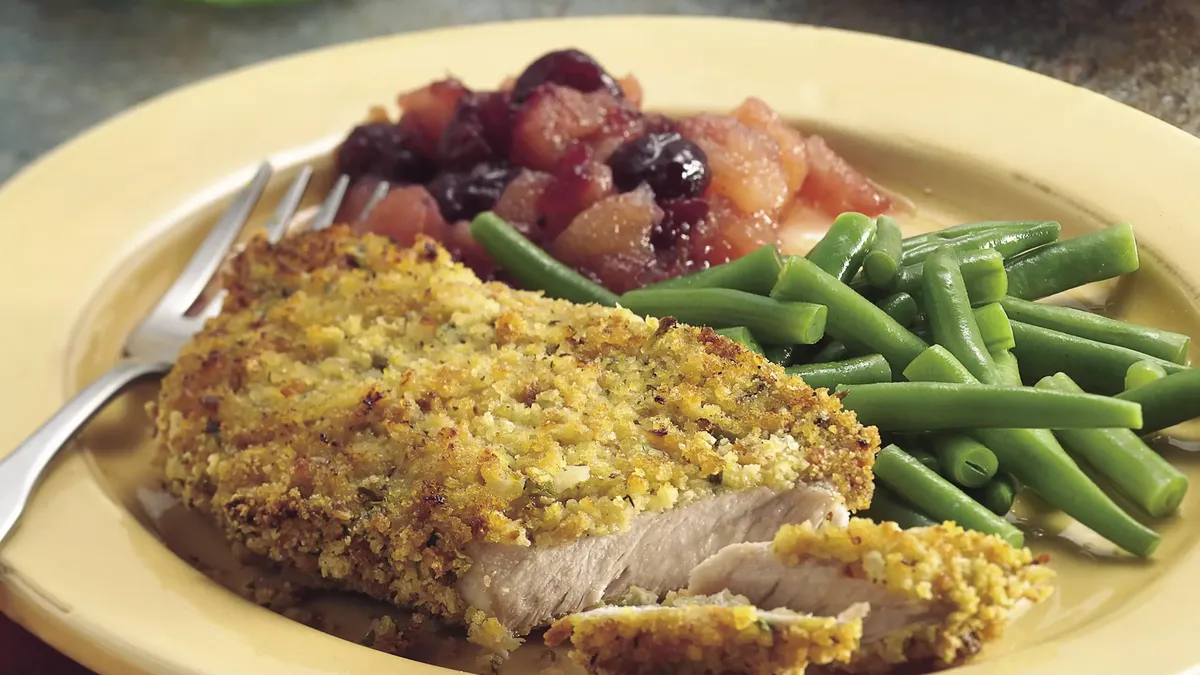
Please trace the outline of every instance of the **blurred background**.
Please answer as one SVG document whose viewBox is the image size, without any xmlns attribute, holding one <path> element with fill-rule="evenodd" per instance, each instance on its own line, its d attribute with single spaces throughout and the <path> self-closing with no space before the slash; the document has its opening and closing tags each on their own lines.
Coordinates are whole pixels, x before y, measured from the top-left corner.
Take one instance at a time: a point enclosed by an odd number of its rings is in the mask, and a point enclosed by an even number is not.
<svg viewBox="0 0 1200 675">
<path fill-rule="evenodd" d="M 700 14 L 764 18 L 847 28 L 928 42 L 1001 60 L 1099 91 L 1195 133 L 1200 132 L 1200 32 L 1196 0 L 481 0 L 279 0 L 263 6 L 216 6 L 190 0 L 0 0 L 0 182 L 46 151 L 96 123 L 142 101 L 183 84 L 272 57 L 356 39 L 443 26 L 522 18 L 625 13 Z"/>
</svg>

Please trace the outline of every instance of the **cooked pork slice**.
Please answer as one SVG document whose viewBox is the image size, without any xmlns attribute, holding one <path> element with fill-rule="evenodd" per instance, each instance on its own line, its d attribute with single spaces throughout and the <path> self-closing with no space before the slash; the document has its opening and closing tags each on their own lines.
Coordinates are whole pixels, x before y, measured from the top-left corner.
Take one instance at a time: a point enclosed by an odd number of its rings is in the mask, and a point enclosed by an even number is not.
<svg viewBox="0 0 1200 675">
<path fill-rule="evenodd" d="M 752 606 L 745 598 L 726 593 L 709 596 L 690 596 L 671 593 L 661 605 L 601 607 L 558 620 L 546 633 L 545 642 L 552 647 L 571 641 L 571 659 L 594 675 L 688 675 L 737 673 L 743 675 L 802 675 L 809 663 L 824 664 L 849 661 L 858 646 L 862 628 L 862 616 L 869 614 L 866 604 L 855 605 L 833 617 L 814 616 L 785 610 L 765 611 Z"/>
<path fill-rule="evenodd" d="M 878 438 L 834 398 L 710 330 L 637 317 L 625 309 L 569 303 L 479 280 L 430 240 L 402 250 L 381 238 L 333 228 L 271 244 L 255 238 L 233 262 L 224 311 L 190 342 L 164 381 L 155 415 L 168 485 L 188 505 L 210 512 L 233 540 L 322 581 L 467 625 L 474 640 L 492 646 L 512 646 L 512 636 L 593 604 L 636 583 L 660 594 L 683 586 L 690 567 L 729 543 L 769 540 L 779 525 L 835 518 L 868 505 Z"/>
<path fill-rule="evenodd" d="M 617 598 L 634 586 L 659 592 L 686 587 L 691 569 L 732 542 L 768 542 L 783 524 L 843 519 L 845 512 L 831 488 L 802 486 L 780 492 L 765 488 L 726 492 L 688 505 L 635 518 L 628 529 L 618 534 L 588 537 L 555 547 L 523 547 L 488 543 L 468 544 L 467 551 L 475 563 L 457 584 L 467 604 L 487 612 L 519 634 L 548 621 Z"/>
<path fill-rule="evenodd" d="M 904 661 L 930 661 L 939 667 L 957 663 L 976 653 L 983 644 L 1000 636 L 1005 625 L 1030 605 L 1051 595 L 1053 572 L 1026 549 L 1017 549 L 996 537 L 965 530 L 952 523 L 903 531 L 893 523 L 879 523 L 855 518 L 845 527 L 789 526 L 781 529 L 773 543 L 741 544 L 728 547 L 693 570 L 688 591 L 705 595 L 725 589 L 744 596 L 756 606 L 832 615 L 856 603 L 869 602 L 871 611 L 864 622 L 861 650 L 846 669 L 858 672 L 881 671 Z"/>
</svg>

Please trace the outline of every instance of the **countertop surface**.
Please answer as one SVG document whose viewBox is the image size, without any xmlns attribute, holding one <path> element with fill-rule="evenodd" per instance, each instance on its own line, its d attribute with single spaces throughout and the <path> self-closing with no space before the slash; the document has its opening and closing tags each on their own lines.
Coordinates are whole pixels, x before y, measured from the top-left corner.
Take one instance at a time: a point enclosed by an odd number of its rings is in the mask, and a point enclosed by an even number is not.
<svg viewBox="0 0 1200 675">
<path fill-rule="evenodd" d="M 356 39 L 441 26 L 533 17 L 630 13 L 728 15 L 820 24 L 923 41 L 1006 61 L 1088 87 L 1148 112 L 1196 134 L 1200 128 L 1200 0 L 488 0 L 316 0 L 259 7 L 222 8 L 174 0 L 3 0 L 0 4 L 0 182 L 34 158 L 98 122 L 144 100 L 188 82 L 276 56 Z"/>
</svg>

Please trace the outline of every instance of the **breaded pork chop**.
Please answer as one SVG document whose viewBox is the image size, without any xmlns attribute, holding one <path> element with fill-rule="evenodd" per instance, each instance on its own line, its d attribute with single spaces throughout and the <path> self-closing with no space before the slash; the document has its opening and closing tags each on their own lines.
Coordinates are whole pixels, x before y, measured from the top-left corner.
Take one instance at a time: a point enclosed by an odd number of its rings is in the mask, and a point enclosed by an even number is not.
<svg viewBox="0 0 1200 675">
<path fill-rule="evenodd" d="M 210 512 L 233 540 L 330 583 L 468 625 L 471 638 L 488 646 L 512 646 L 510 637 L 638 586 L 660 593 L 685 586 L 692 567 L 730 543 L 768 540 L 782 524 L 820 521 L 868 505 L 878 436 L 826 393 L 709 330 L 638 317 L 625 310 L 565 302 L 479 280 L 430 240 L 401 251 L 384 239 L 334 228 L 288 238 L 276 246 L 256 238 L 232 264 L 225 310 L 192 340 L 164 381 L 155 415 L 168 486 L 190 506 Z"/>
<path fill-rule="evenodd" d="M 895 523 L 878 523 L 855 517 L 844 527 L 789 526 L 781 529 L 773 543 L 749 543 L 729 546 L 693 570 L 688 591 L 699 595 L 729 590 L 760 607 L 833 615 L 857 603 L 869 603 L 870 611 L 863 623 L 861 647 L 850 664 L 838 668 L 856 672 L 882 672 L 899 663 L 914 661 L 944 667 L 963 661 L 1000 636 L 1007 623 L 1035 603 L 1046 599 L 1052 592 L 1053 571 L 1033 557 L 1028 549 L 1017 549 L 996 536 L 965 530 L 953 523 L 902 531 Z"/>
</svg>

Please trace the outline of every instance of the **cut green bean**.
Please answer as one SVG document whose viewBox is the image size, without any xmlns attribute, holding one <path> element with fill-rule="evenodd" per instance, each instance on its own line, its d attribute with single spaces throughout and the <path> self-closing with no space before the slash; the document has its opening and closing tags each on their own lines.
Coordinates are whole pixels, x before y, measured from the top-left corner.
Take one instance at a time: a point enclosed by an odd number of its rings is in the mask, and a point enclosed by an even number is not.
<svg viewBox="0 0 1200 675">
<path fill-rule="evenodd" d="M 742 291 L 759 295 L 767 295 L 773 287 L 782 268 L 783 260 L 777 248 L 773 243 L 762 247 L 737 259 L 694 273 L 669 279 L 647 286 L 642 289 L 723 288 Z"/>
<path fill-rule="evenodd" d="M 882 356 L 875 354 L 837 362 L 817 363 L 786 368 L 786 372 L 791 375 L 800 375 L 810 387 L 831 389 L 844 384 L 860 384 L 884 382 L 891 382 L 892 372 L 888 363 Z"/>
<path fill-rule="evenodd" d="M 644 316 L 672 317 L 686 324 L 724 328 L 743 326 L 749 329 L 753 335 L 767 342 L 810 344 L 817 342 L 824 334 L 827 312 L 824 305 L 800 302 L 784 302 L 738 290 L 715 288 L 645 289 L 631 291 L 619 297 L 620 304 L 636 314 Z"/>
<path fill-rule="evenodd" d="M 999 301 L 1008 291 L 1007 274 L 1005 270 L 1003 256 L 993 249 L 981 249 L 963 254 L 959 259 L 960 270 L 972 305 L 981 305 Z M 924 269 L 923 263 L 902 266 L 896 276 L 894 290 L 917 294 L 921 292 Z"/>
<path fill-rule="evenodd" d="M 1186 365 L 1190 336 L 1124 322 L 1082 310 L 1023 300 L 1009 296 L 1000 301 L 1010 319 L 1096 341 L 1128 348 L 1181 365 Z"/>
<path fill-rule="evenodd" d="M 1021 374 L 1019 367 L 1019 362 L 1009 349 L 995 351 L 991 353 L 993 360 L 996 364 L 1001 379 L 999 383 L 1008 385 L 1017 386 L 1022 384 Z"/>
<path fill-rule="evenodd" d="M 1011 321 L 1017 345 L 1012 350 L 1021 367 L 1024 382 L 1032 383 L 1048 375 L 1063 371 L 1088 392 L 1106 395 L 1115 395 L 1123 390 L 1125 375 L 1131 365 L 1139 361 L 1151 361 L 1161 366 L 1168 374 L 1185 370 L 1183 366 L 1123 347 L 1112 345 L 1017 321 Z"/>
<path fill-rule="evenodd" d="M 879 288 L 889 288 L 901 263 L 903 253 L 902 244 L 902 234 L 899 224 L 889 216 L 881 215 L 876 220 L 876 231 L 875 238 L 863 263 L 863 270 L 868 282 Z"/>
<path fill-rule="evenodd" d="M 1005 471 L 998 471 L 991 481 L 982 487 L 967 491 L 967 493 L 982 504 L 989 510 L 1000 516 L 1006 516 L 1011 510 L 1017 494 L 1020 488 L 1019 483 L 1012 474 Z"/>
<path fill-rule="evenodd" d="M 1022 230 L 1041 225 L 1048 221 L 980 221 L 965 223 L 935 231 L 912 236 L 904 239 L 902 243 L 904 251 L 908 251 L 931 242 L 943 242 L 985 232 L 997 232 Z"/>
<path fill-rule="evenodd" d="M 829 363 L 844 360 L 850 357 L 850 351 L 846 344 L 836 340 L 832 340 L 821 348 L 814 356 L 812 362 L 815 363 Z"/>
<path fill-rule="evenodd" d="M 882 299 L 874 303 L 903 327 L 908 327 L 914 322 L 921 311 L 911 294 L 900 292 Z M 851 348 L 845 343 L 835 340 L 826 345 L 814 355 L 813 362 L 818 363 L 843 360 L 851 356 Z M 855 353 L 860 354 L 868 352 L 868 348 L 852 340 Z"/>
<path fill-rule="evenodd" d="M 927 345 L 874 304 L 805 258 L 790 258 L 770 296 L 778 300 L 810 302 L 828 306 L 828 330 L 834 338 L 844 342 L 849 338 L 884 357 L 895 371 L 902 370 L 908 363 L 925 349 Z"/>
<path fill-rule="evenodd" d="M 1065 448 L 1072 454 L 1082 458 L 1109 480 L 1123 494 L 1153 517 L 1160 518 L 1174 513 L 1188 490 L 1187 478 L 1148 446 L 1134 433 L 1125 429 L 1062 429 L 1055 432 Z M 1077 393 L 1083 391 L 1069 377 L 1061 373 L 1042 379 L 1035 387 L 1055 391 Z"/>
<path fill-rule="evenodd" d="M 1002 305 L 998 303 L 989 303 L 973 310 L 975 320 L 982 338 L 989 352 L 993 353 L 1012 349 L 1015 345 L 1015 340 L 1009 319 Z"/>
<path fill-rule="evenodd" d="M 987 484 L 998 470 L 998 460 L 990 449 L 971 437 L 960 434 L 939 434 L 932 437 L 930 445 L 937 458 L 942 475 L 954 483 L 965 488 L 976 488 Z"/>
<path fill-rule="evenodd" d="M 925 466 L 934 472 L 941 473 L 941 469 L 938 457 L 936 455 L 920 446 L 910 442 L 902 449 Z"/>
<path fill-rule="evenodd" d="M 935 344 L 929 347 L 910 363 L 902 374 L 909 380 L 915 382 L 939 382 L 962 383 L 978 382 L 973 375 L 943 346 Z"/>
<path fill-rule="evenodd" d="M 806 257 L 827 273 L 845 283 L 849 282 L 859 270 L 875 237 L 876 225 L 874 221 L 861 213 L 848 212 L 840 215 L 833 222 L 825 235 L 810 251 Z"/>
<path fill-rule="evenodd" d="M 1139 361 L 1130 365 L 1126 372 L 1124 389 L 1127 390 L 1133 389 L 1145 385 L 1163 378 L 1167 376 L 1165 369 L 1160 365 L 1152 361 Z"/>
<path fill-rule="evenodd" d="M 999 386 L 975 383 L 957 384 L 934 382 L 888 382 L 882 383 L 838 386 L 837 391 L 843 394 L 842 405 L 855 412 L 860 422 L 875 426 L 884 431 L 933 431 L 955 429 L 1009 428 L 1114 428 L 1137 429 L 1143 424 L 1140 405 L 1108 397 L 1089 394 L 1074 394 L 1023 387 Z"/>
<path fill-rule="evenodd" d="M 745 347 L 751 351 L 761 355 L 764 354 L 763 349 L 754 337 L 750 330 L 743 326 L 718 329 L 715 332 Z"/>
<path fill-rule="evenodd" d="M 1004 257 L 1008 258 L 1037 247 L 1057 241 L 1061 229 L 1059 223 L 1052 221 L 1032 224 L 1028 227 L 979 232 L 948 239 L 935 240 L 923 245 L 911 247 L 903 252 L 903 264 L 918 263 L 939 247 L 948 246 L 960 254 L 973 250 L 986 249 L 994 249 Z"/>
<path fill-rule="evenodd" d="M 584 277 L 552 257 L 542 249 L 527 239 L 501 218 L 490 212 L 480 213 L 470 224 L 470 234 L 499 266 L 511 274 L 527 289 L 544 291 L 547 296 L 571 301 L 577 303 L 594 303 L 614 307 L 618 301 L 618 296 Z"/>
<path fill-rule="evenodd" d="M 911 503 L 935 520 L 954 521 L 964 528 L 998 536 L 1014 546 L 1019 547 L 1024 545 L 1024 535 L 1013 525 L 989 511 L 940 475 L 932 471 L 894 445 L 889 445 L 878 453 L 874 467 L 876 479 L 905 500 Z"/>
<path fill-rule="evenodd" d="M 976 322 L 954 251 L 944 247 L 931 253 L 925 260 L 922 286 L 926 312 L 935 342 L 944 346 L 980 381 L 990 385 L 999 383 L 1000 377 Z"/>
<path fill-rule="evenodd" d="M 1128 515 L 1086 475 L 1061 446 L 1052 432 L 1045 429 L 1007 429 L 976 429 L 970 434 L 993 451 L 1002 467 L 1049 503 L 1125 550 L 1142 557 L 1150 557 L 1160 542 L 1159 535 Z M 904 374 L 911 379 L 927 378 L 933 380 L 962 384 L 974 381 L 970 374 L 945 351 L 932 349 L 920 356 Z"/>
<path fill-rule="evenodd" d="M 876 303 L 879 308 L 901 325 L 907 327 L 912 325 L 920 313 L 920 309 L 915 299 L 908 293 L 900 292 L 884 298 Z"/>
<path fill-rule="evenodd" d="M 1006 262 L 1009 280 L 1009 294 L 1020 299 L 1034 300 L 1050 296 L 1079 286 L 1136 271 L 1139 266 L 1138 252 L 1132 227 L 1128 224 L 1121 224 L 1106 229 L 1047 245 L 1018 256 Z"/>
<path fill-rule="evenodd" d="M 1200 369 L 1189 368 L 1142 386 L 1119 393 L 1117 398 L 1141 404 L 1143 411 L 1144 421 L 1141 433 L 1146 434 L 1168 428 L 1200 416 Z"/>
<path fill-rule="evenodd" d="M 874 494 L 869 508 L 859 514 L 876 522 L 893 522 L 903 529 L 934 526 L 938 524 L 932 519 L 888 489 L 878 484 L 874 488 Z"/>
</svg>

